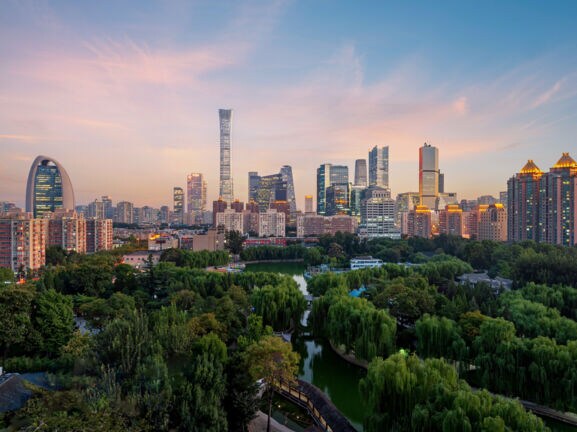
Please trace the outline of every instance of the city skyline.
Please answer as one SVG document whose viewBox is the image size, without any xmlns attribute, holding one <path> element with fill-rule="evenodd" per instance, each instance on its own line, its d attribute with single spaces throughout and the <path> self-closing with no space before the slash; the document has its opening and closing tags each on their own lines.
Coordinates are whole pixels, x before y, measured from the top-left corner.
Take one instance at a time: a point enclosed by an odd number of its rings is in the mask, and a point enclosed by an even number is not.
<svg viewBox="0 0 577 432">
<path fill-rule="evenodd" d="M 292 166 L 298 209 L 304 208 L 304 195 L 315 193 L 315 170 L 322 162 L 348 166 L 352 174 L 356 158 L 365 158 L 370 148 L 389 146 L 392 195 L 418 189 L 418 148 L 426 141 L 440 150 L 447 181 L 444 189 L 458 192 L 459 199 L 503 192 L 511 172 L 519 170 L 527 159 L 535 159 L 543 170 L 553 166 L 562 152 L 575 153 L 571 140 L 576 134 L 577 60 L 574 55 L 577 31 L 571 24 L 577 8 L 572 2 L 557 2 L 554 9 L 544 4 L 452 3 L 452 7 L 369 4 L 365 9 L 343 2 L 331 3 L 331 15 L 318 20 L 327 5 L 302 2 L 183 3 L 165 4 L 147 2 L 115 8 L 114 20 L 105 5 L 22 1 L 5 3 L 0 21 L 0 51 L 4 66 L 0 72 L 0 199 L 25 205 L 26 175 L 35 156 L 47 153 L 65 166 L 73 184 L 77 203 L 88 203 L 105 194 L 117 201 L 156 206 L 170 204 L 173 186 L 185 187 L 187 172 L 204 172 L 208 183 L 208 201 L 218 198 L 219 132 L 215 112 L 222 107 L 232 107 L 235 119 L 232 136 L 232 174 L 239 200 L 244 201 L 248 171 L 270 172 L 271 167 Z M 399 24 L 410 18 L 414 25 L 410 32 Z"/>
</svg>

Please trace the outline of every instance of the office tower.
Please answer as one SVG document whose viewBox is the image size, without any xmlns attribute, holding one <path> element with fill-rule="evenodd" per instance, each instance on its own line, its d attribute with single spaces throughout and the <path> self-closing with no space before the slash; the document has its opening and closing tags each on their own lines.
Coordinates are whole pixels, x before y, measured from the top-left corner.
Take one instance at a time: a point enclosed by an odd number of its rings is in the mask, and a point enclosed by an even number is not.
<svg viewBox="0 0 577 432">
<path fill-rule="evenodd" d="M 228 109 L 219 109 L 220 137 L 220 172 L 219 195 L 225 202 L 232 202 L 233 198 L 233 181 L 231 175 L 231 128 L 232 110 Z"/>
<path fill-rule="evenodd" d="M 75 207 L 74 194 L 70 178 L 62 166 L 54 159 L 44 156 L 38 156 L 32 164 L 28 177 L 26 193 L 26 212 L 31 212 L 35 218 L 41 217 L 46 213 L 61 208 L 73 210 Z"/>
<path fill-rule="evenodd" d="M 395 225 L 400 228 L 401 224 L 401 219 L 403 214 L 413 210 L 416 206 L 420 204 L 420 197 L 418 192 L 405 192 L 397 195 L 395 205 Z"/>
<path fill-rule="evenodd" d="M 325 216 L 346 215 L 350 214 L 350 189 L 348 183 L 335 183 L 328 187 L 325 192 L 326 198 L 326 205 Z"/>
<path fill-rule="evenodd" d="M 237 198 L 235 201 L 234 201 L 230 204 L 230 208 L 232 209 L 238 213 L 242 213 L 244 209 L 244 203 L 239 201 Z"/>
<path fill-rule="evenodd" d="M 260 184 L 260 177 L 257 172 L 249 172 L 248 175 L 248 201 L 250 202 L 251 200 L 256 202 L 257 201 L 257 197 L 258 191 Z"/>
<path fill-rule="evenodd" d="M 366 190 L 366 186 L 354 186 L 354 185 L 350 187 L 349 204 L 349 214 L 355 217 L 357 221 L 360 221 L 361 211 L 361 204 L 362 196 L 365 190 Z"/>
<path fill-rule="evenodd" d="M 305 195 L 305 213 L 312 213 L 313 211 L 313 196 L 311 195 Z"/>
<path fill-rule="evenodd" d="M 104 217 L 108 219 L 113 219 L 114 215 L 114 208 L 112 204 L 112 200 L 111 200 L 110 196 L 102 196 L 101 199 L 103 204 L 104 212 Z"/>
<path fill-rule="evenodd" d="M 354 186 L 367 187 L 367 163 L 366 159 L 357 159 L 355 162 L 355 175 Z"/>
<path fill-rule="evenodd" d="M 259 237 L 285 237 L 285 230 L 286 218 L 284 213 L 279 212 L 275 209 L 270 209 L 263 213 L 259 213 L 259 217 L 258 232 Z"/>
<path fill-rule="evenodd" d="M 504 205 L 500 203 L 479 206 L 478 217 L 477 240 L 483 240 L 500 241 L 502 242 L 507 240 L 507 211 Z"/>
<path fill-rule="evenodd" d="M 47 242 L 48 246 L 59 246 L 66 251 L 73 251 L 79 253 L 86 253 L 86 222 L 83 216 L 79 215 L 73 210 L 56 209 L 48 223 L 48 229 Z"/>
<path fill-rule="evenodd" d="M 195 215 L 205 210 L 206 209 L 207 189 L 207 185 L 202 173 L 192 173 L 187 176 L 187 212 Z"/>
<path fill-rule="evenodd" d="M 242 211 L 238 212 L 232 208 L 228 208 L 221 212 L 216 213 L 216 226 L 223 227 L 225 231 L 237 231 L 243 233 L 244 228 L 243 219 L 243 215 Z"/>
<path fill-rule="evenodd" d="M 326 215 L 326 189 L 331 186 L 337 184 L 348 184 L 348 167 L 346 166 L 327 164 L 322 164 L 317 170 L 317 213 L 321 215 Z"/>
<path fill-rule="evenodd" d="M 113 224 L 111 219 L 86 219 L 86 253 L 92 253 L 104 250 L 111 250 L 113 245 Z"/>
<path fill-rule="evenodd" d="M 395 201 L 391 198 L 390 189 L 373 186 L 365 190 L 362 196 L 361 203 L 361 219 L 359 227 L 359 235 L 366 237 L 377 237 L 400 238 L 400 233 L 395 228 Z"/>
<path fill-rule="evenodd" d="M 184 193 L 183 188 L 179 187 L 173 187 L 173 218 L 172 220 L 174 224 L 181 225 L 183 224 L 184 202 Z"/>
<path fill-rule="evenodd" d="M 17 272 L 31 270 L 37 270 L 45 264 L 45 253 L 47 242 L 48 219 L 33 218 L 30 213 L 15 210 L 0 215 L 0 267 L 5 267 L 10 268 L 13 272 Z"/>
<path fill-rule="evenodd" d="M 439 233 L 442 234 L 457 236 L 462 237 L 463 235 L 463 212 L 458 204 L 450 204 L 446 205 L 444 209 L 439 211 Z"/>
<path fill-rule="evenodd" d="M 529 160 L 519 173 L 509 179 L 507 183 L 508 187 L 508 197 L 509 199 L 507 211 L 508 223 L 507 222 L 508 235 L 507 237 L 509 241 L 540 240 L 539 223 L 539 194 L 540 180 L 543 175 L 543 173 L 532 160 Z"/>
<path fill-rule="evenodd" d="M 125 201 L 117 202 L 116 211 L 116 222 L 130 224 L 134 223 L 133 215 L 134 209 L 133 203 Z"/>
<path fill-rule="evenodd" d="M 543 175 L 540 180 L 539 195 L 539 241 L 566 246 L 571 246 L 577 243 L 577 238 L 575 234 L 577 215 L 576 197 L 577 185 L 577 162 L 570 157 L 568 153 L 563 153 L 562 156 L 549 172 Z"/>
<path fill-rule="evenodd" d="M 384 188 L 389 188 L 389 146 L 380 147 L 376 146 L 369 152 L 369 186 L 376 186 Z"/>
<path fill-rule="evenodd" d="M 288 226 L 291 219 L 290 206 L 290 205 L 287 201 L 281 200 L 277 200 L 270 204 L 270 209 L 274 209 L 285 214 L 285 222 Z M 294 225 L 290 224 L 293 226 L 296 225 L 296 220 L 295 218 Z"/>
<path fill-rule="evenodd" d="M 438 149 L 435 147 L 425 143 L 419 150 L 419 192 L 421 204 L 428 207 L 430 209 L 434 209 L 436 205 L 436 201 L 439 191 L 439 178 L 438 155 Z"/>
<path fill-rule="evenodd" d="M 222 197 L 219 197 L 219 199 L 215 201 L 213 201 L 212 224 L 215 228 L 217 225 L 217 213 L 222 213 L 228 207 L 227 202 L 222 199 Z"/>
<path fill-rule="evenodd" d="M 245 209 L 251 213 L 259 213 L 259 208 L 258 203 L 257 203 L 253 200 L 249 201 L 251 202 L 246 203 Z"/>
<path fill-rule="evenodd" d="M 292 170 L 292 166 L 285 165 L 281 167 L 280 172 L 279 172 L 286 187 L 286 201 L 288 202 L 290 209 L 290 221 L 286 221 L 293 226 L 296 221 L 296 210 L 297 212 L 296 204 L 296 200 Z"/>
<path fill-rule="evenodd" d="M 410 237 L 417 237 L 430 238 L 432 230 L 432 219 L 431 212 L 427 206 L 419 205 L 413 210 L 409 211 L 407 219 L 408 219 L 407 227 L 408 229 L 406 234 Z"/>
<path fill-rule="evenodd" d="M 441 173 L 439 170 L 439 177 L 438 175 L 439 180 L 438 191 L 441 195 L 442 192 L 443 194 L 445 189 L 444 182 L 444 173 Z"/>
<path fill-rule="evenodd" d="M 89 218 L 93 218 L 104 219 L 105 217 L 104 203 L 95 199 L 94 201 L 88 204 L 87 208 L 86 217 Z"/>
<path fill-rule="evenodd" d="M 498 202 L 497 198 L 494 197 L 490 195 L 484 195 L 477 198 L 477 203 L 480 205 L 488 205 L 495 204 Z"/>
<path fill-rule="evenodd" d="M 506 209 L 508 205 L 508 195 L 507 191 L 501 191 L 499 194 L 499 203 L 503 204 L 505 208 Z"/>
</svg>

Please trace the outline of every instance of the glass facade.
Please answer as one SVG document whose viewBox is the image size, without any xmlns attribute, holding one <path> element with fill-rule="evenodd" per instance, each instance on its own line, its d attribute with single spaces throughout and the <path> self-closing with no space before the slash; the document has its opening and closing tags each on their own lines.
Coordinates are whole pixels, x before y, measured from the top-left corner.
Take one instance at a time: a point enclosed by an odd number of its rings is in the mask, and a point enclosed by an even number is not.
<svg viewBox="0 0 577 432">
<path fill-rule="evenodd" d="M 62 178 L 57 166 L 48 164 L 48 161 L 44 161 L 37 169 L 34 181 L 34 210 L 33 208 L 34 217 L 40 218 L 47 213 L 63 207 L 63 197 Z"/>
</svg>

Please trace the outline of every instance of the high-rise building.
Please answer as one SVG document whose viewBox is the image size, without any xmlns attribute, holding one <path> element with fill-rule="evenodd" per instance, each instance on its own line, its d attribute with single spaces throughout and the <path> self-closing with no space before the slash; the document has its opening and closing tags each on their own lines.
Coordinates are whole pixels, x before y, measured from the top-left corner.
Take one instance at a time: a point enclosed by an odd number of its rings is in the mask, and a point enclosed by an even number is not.
<svg viewBox="0 0 577 432">
<path fill-rule="evenodd" d="M 104 250 L 111 250 L 113 245 L 113 222 L 109 219 L 86 219 L 86 253 L 92 253 Z"/>
<path fill-rule="evenodd" d="M 279 212 L 275 209 L 270 209 L 263 213 L 259 213 L 259 217 L 258 232 L 259 237 L 285 237 L 285 230 L 286 218 L 284 213 Z"/>
<path fill-rule="evenodd" d="M 283 201 L 287 203 L 289 207 L 289 212 L 287 216 L 287 221 L 290 225 L 296 223 L 296 202 L 292 170 L 290 166 L 286 165 L 281 167 L 279 173 L 263 176 L 259 176 L 257 172 L 249 172 L 249 200 L 253 200 L 258 203 L 260 212 L 266 212 L 267 209 L 271 208 L 272 204 L 278 201 Z"/>
<path fill-rule="evenodd" d="M 367 187 L 367 163 L 366 159 L 357 159 L 355 162 L 355 173 L 354 186 L 363 187 Z"/>
<path fill-rule="evenodd" d="M 173 187 L 173 219 L 172 221 L 174 224 L 181 225 L 183 224 L 184 208 L 184 193 L 183 188 L 179 187 Z"/>
<path fill-rule="evenodd" d="M 463 235 L 463 212 L 458 204 L 450 204 L 445 206 L 445 209 L 439 211 L 439 233 L 442 234 L 457 236 L 462 237 Z"/>
<path fill-rule="evenodd" d="M 230 208 L 237 212 L 238 213 L 242 213 L 244 209 L 244 203 L 239 201 L 240 200 L 236 199 L 230 204 Z"/>
<path fill-rule="evenodd" d="M 350 215 L 350 188 L 348 183 L 335 183 L 328 187 L 325 192 L 326 198 L 326 207 L 325 214 L 326 216 L 343 215 Z"/>
<path fill-rule="evenodd" d="M 483 210 L 479 209 L 478 220 L 478 234 L 477 236 L 478 240 L 505 241 L 507 240 L 507 211 L 504 205 L 500 203 L 495 203 L 497 204 L 485 205 Z"/>
<path fill-rule="evenodd" d="M 134 223 L 133 212 L 134 214 L 134 206 L 132 202 L 122 201 L 117 203 L 116 210 L 116 222 L 130 224 Z M 168 220 L 165 222 L 168 223 Z"/>
<path fill-rule="evenodd" d="M 55 160 L 46 156 L 38 156 L 32 164 L 28 177 L 26 195 L 26 212 L 31 212 L 35 218 L 42 217 L 45 213 L 52 212 L 60 208 L 74 210 L 75 206 L 73 189 L 69 176 L 61 165 Z"/>
<path fill-rule="evenodd" d="M 377 237 L 400 238 L 400 233 L 395 227 L 395 201 L 391 198 L 390 189 L 373 186 L 364 191 L 361 201 L 361 221 L 359 227 L 359 235 L 369 237 Z"/>
<path fill-rule="evenodd" d="M 389 188 L 389 146 L 380 147 L 376 146 L 369 152 L 369 186 L 376 186 L 384 188 Z"/>
<path fill-rule="evenodd" d="M 286 201 L 288 202 L 290 209 L 290 219 L 289 224 L 294 225 L 296 222 L 296 213 L 297 209 L 296 204 L 296 197 L 294 188 L 294 184 L 292 171 L 292 167 L 288 165 L 285 165 L 281 167 L 280 171 L 283 181 L 286 185 L 287 191 Z"/>
<path fill-rule="evenodd" d="M 220 137 L 220 172 L 219 195 L 225 202 L 232 202 L 234 194 L 233 193 L 233 180 L 231 174 L 231 131 L 232 109 L 219 109 Z"/>
<path fill-rule="evenodd" d="M 237 231 L 242 233 L 244 228 L 243 223 L 243 213 L 235 211 L 235 209 L 231 208 L 227 208 L 222 212 L 216 213 L 216 226 L 220 227 L 224 227 L 225 231 Z"/>
<path fill-rule="evenodd" d="M 219 199 L 215 201 L 213 201 L 212 224 L 215 227 L 217 227 L 217 213 L 222 213 L 226 209 L 228 205 L 227 202 L 222 199 L 222 197 L 219 197 Z"/>
<path fill-rule="evenodd" d="M 407 227 L 408 229 L 406 234 L 410 237 L 419 237 L 430 238 L 432 231 L 432 217 L 431 212 L 427 206 L 419 205 L 413 210 L 409 211 L 407 219 L 408 219 Z"/>
<path fill-rule="evenodd" d="M 505 208 L 505 210 L 508 206 L 508 195 L 507 191 L 501 191 L 499 194 L 499 203 L 503 204 Z"/>
<path fill-rule="evenodd" d="M 88 204 L 87 208 L 86 217 L 89 218 L 93 218 L 104 219 L 105 217 L 105 209 L 104 204 L 103 202 L 96 199 L 94 201 Z"/>
<path fill-rule="evenodd" d="M 101 199 L 103 204 L 104 212 L 104 217 L 108 219 L 113 219 L 114 217 L 114 208 L 112 204 L 112 199 L 108 196 L 102 196 Z"/>
<path fill-rule="evenodd" d="M 249 203 L 252 200 L 256 202 L 257 201 L 257 197 L 258 191 L 260 184 L 260 177 L 257 172 L 249 172 L 248 175 L 248 199 Z"/>
<path fill-rule="evenodd" d="M 348 166 L 326 164 L 322 164 L 317 170 L 317 214 L 324 215 L 326 214 L 326 190 L 331 186 L 337 184 L 348 184 Z"/>
<path fill-rule="evenodd" d="M 355 234 L 358 227 L 358 223 L 356 218 L 347 215 L 329 216 L 322 216 L 311 213 L 306 213 L 297 215 L 297 237 L 301 238 L 309 236 L 330 235 L 334 235 L 338 232 L 349 233 Z"/>
<path fill-rule="evenodd" d="M 202 173 L 192 173 L 187 176 L 187 212 L 196 215 L 206 210 L 207 190 L 207 185 Z"/>
<path fill-rule="evenodd" d="M 434 209 L 436 205 L 436 200 L 439 193 L 439 162 L 438 149 L 435 147 L 425 143 L 419 150 L 419 192 L 421 204 L 428 207 L 430 209 Z"/>
<path fill-rule="evenodd" d="M 313 208 L 313 196 L 311 195 L 305 195 L 305 213 L 311 213 L 314 211 Z"/>
<path fill-rule="evenodd" d="M 84 217 L 78 215 L 75 211 L 71 210 L 58 209 L 53 214 L 51 218 L 48 222 L 48 227 L 47 244 L 50 246 L 59 246 L 68 251 L 73 251 L 79 253 L 86 253 L 86 222 Z"/>
<path fill-rule="evenodd" d="M 5 267 L 10 268 L 13 272 L 17 272 L 31 270 L 37 270 L 45 264 L 45 253 L 47 242 L 48 219 L 40 218 L 33 218 L 31 214 L 19 211 L 11 211 L 0 215 L 0 267 Z"/>
<path fill-rule="evenodd" d="M 523 241 L 527 240 L 540 241 L 539 218 L 539 193 L 540 181 L 543 173 L 531 159 L 519 172 L 508 180 L 508 196 L 509 200 L 507 212 L 508 221 L 507 225 L 509 241 Z"/>
<path fill-rule="evenodd" d="M 400 228 L 401 222 L 402 214 L 407 213 L 412 210 L 418 205 L 420 204 L 420 197 L 418 192 L 405 192 L 397 195 L 395 205 L 395 225 Z"/>
</svg>

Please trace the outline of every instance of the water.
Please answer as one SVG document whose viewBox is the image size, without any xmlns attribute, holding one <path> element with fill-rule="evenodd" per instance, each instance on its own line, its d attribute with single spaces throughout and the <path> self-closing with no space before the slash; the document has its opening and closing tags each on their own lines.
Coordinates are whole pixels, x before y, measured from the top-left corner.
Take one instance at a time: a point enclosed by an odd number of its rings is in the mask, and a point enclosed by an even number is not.
<svg viewBox="0 0 577 432">
<path fill-rule="evenodd" d="M 362 402 L 358 388 L 359 381 L 367 374 L 364 370 L 345 361 L 335 353 L 327 342 L 304 337 L 293 339 L 293 347 L 301 356 L 301 363 L 299 369 L 299 378 L 313 384 L 324 392 L 341 412 L 358 431 L 363 431 L 362 421 L 368 413 L 368 409 Z M 276 272 L 291 275 L 298 284 L 304 295 L 308 294 L 306 282 L 303 276 L 305 266 L 298 263 L 276 263 L 272 264 L 251 264 L 246 266 L 246 271 L 265 272 Z M 546 425 L 554 432 L 562 432 L 577 431 L 577 428 L 544 418 Z M 309 311 L 306 311 L 300 324 L 306 325 L 308 319 Z"/>
</svg>

